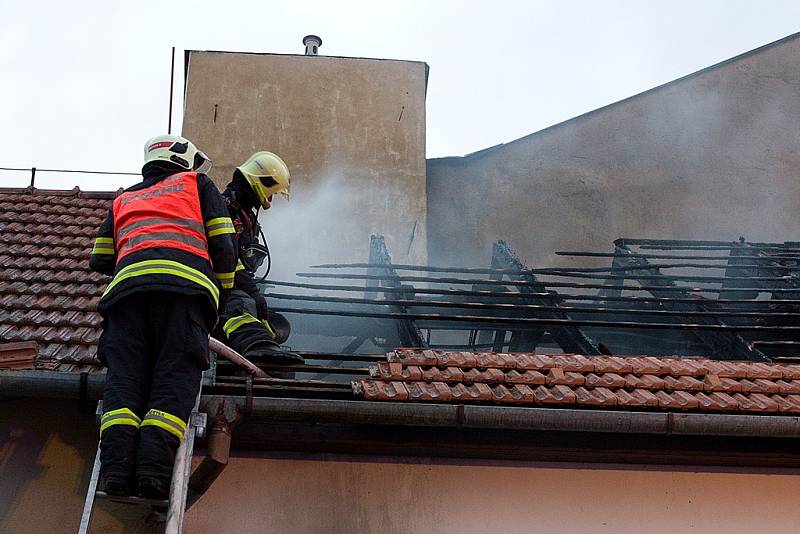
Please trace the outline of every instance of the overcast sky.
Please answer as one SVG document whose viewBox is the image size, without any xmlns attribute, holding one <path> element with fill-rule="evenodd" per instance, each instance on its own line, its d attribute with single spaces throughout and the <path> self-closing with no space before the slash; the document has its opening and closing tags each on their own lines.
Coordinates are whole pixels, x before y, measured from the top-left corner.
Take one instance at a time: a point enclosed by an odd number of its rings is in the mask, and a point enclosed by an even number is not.
<svg viewBox="0 0 800 534">
<path fill-rule="evenodd" d="M 431 67 L 427 100 L 427 157 L 460 155 L 514 139 L 671 80 L 798 31 L 800 1 L 669 0 L 413 1 L 224 1 L 56 2 L 0 0 L 0 100 L 3 106 L 0 133 L 0 167 L 28 167 L 139 172 L 143 141 L 167 129 L 170 49 L 176 45 L 176 93 L 173 126 L 180 130 L 184 49 L 290 53 L 303 53 L 302 36 L 313 32 L 323 38 L 322 54 L 426 61 Z M 37 187 L 112 189 L 136 182 L 134 177 L 39 173 Z M 0 186 L 27 186 L 29 173 L 0 172 Z"/>
</svg>

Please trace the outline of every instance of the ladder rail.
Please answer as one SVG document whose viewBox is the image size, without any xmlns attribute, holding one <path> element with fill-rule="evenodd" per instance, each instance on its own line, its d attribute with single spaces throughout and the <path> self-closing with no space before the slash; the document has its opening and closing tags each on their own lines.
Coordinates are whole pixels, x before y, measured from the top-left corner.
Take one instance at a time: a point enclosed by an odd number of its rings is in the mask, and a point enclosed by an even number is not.
<svg viewBox="0 0 800 534">
<path fill-rule="evenodd" d="M 100 468 L 101 464 L 100 459 L 100 445 L 98 444 L 92 470 L 89 485 L 87 491 L 86 498 L 79 527 L 78 534 L 88 534 L 88 531 L 94 506 L 95 499 L 99 477 Z"/>
<path fill-rule="evenodd" d="M 176 453 L 172 476 L 170 483 L 170 492 L 164 530 L 164 534 L 181 534 L 183 530 L 183 524 L 188 494 L 188 484 L 191 472 L 194 444 L 196 436 L 203 436 L 206 424 L 206 414 L 198 411 L 201 397 L 202 383 L 201 388 L 198 392 L 190 417 L 188 427 L 182 438 Z M 97 497 L 109 498 L 105 493 L 97 490 L 101 467 L 100 452 L 100 442 L 98 444 L 80 523 L 78 534 L 88 534 L 92 515 Z M 119 500 L 129 502 L 138 501 L 142 504 L 148 504 L 147 499 L 129 498 L 120 498 Z M 99 401 L 97 411 L 99 418 L 102 414 L 102 401 Z"/>
<path fill-rule="evenodd" d="M 186 509 L 186 503 L 188 495 L 188 484 L 191 471 L 195 435 L 201 432 L 205 426 L 198 412 L 202 387 L 201 383 L 201 388 L 198 392 L 194 407 L 190 416 L 189 426 L 183 436 L 176 454 L 170 488 L 169 505 L 165 528 L 165 534 L 182 534 L 183 522 Z"/>
</svg>

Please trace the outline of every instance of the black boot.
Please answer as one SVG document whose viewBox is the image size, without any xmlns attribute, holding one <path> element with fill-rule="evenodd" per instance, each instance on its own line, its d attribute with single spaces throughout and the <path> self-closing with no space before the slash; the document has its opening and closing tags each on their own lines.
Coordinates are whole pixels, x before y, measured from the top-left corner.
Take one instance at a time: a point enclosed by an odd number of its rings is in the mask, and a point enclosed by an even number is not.
<svg viewBox="0 0 800 534">
<path fill-rule="evenodd" d="M 129 477 L 124 475 L 111 473 L 103 475 L 103 491 L 111 496 L 129 496 L 131 493 L 131 481 Z"/>
<path fill-rule="evenodd" d="M 171 481 L 148 476 L 138 476 L 136 483 L 136 489 L 137 495 L 150 499 L 157 500 L 165 500 L 169 498 L 170 482 Z"/>
<path fill-rule="evenodd" d="M 301 365 L 306 362 L 301 356 L 285 349 L 273 342 L 259 341 L 248 348 L 244 355 L 248 359 L 257 364 L 263 365 L 267 367 L 271 365 Z M 293 371 L 267 369 L 266 372 L 271 376 L 275 378 L 288 379 L 293 379 L 295 375 Z"/>
</svg>

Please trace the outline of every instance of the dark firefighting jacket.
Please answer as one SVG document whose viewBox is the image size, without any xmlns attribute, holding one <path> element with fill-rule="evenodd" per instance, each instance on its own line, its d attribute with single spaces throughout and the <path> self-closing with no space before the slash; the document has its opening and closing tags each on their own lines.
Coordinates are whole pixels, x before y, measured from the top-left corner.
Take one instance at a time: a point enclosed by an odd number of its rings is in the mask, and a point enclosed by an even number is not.
<svg viewBox="0 0 800 534">
<path fill-rule="evenodd" d="M 215 321 L 222 291 L 232 288 L 238 256 L 234 240 L 235 231 L 222 198 L 215 185 L 206 175 L 190 172 L 176 172 L 174 166 L 150 163 L 143 170 L 144 180 L 128 189 L 116 198 L 97 234 L 89 265 L 93 270 L 113 276 L 101 298 L 97 309 L 102 312 L 127 295 L 144 291 L 167 291 L 190 295 L 204 295 L 208 304 L 205 315 L 210 328 Z"/>
<path fill-rule="evenodd" d="M 235 229 L 235 238 L 237 252 L 240 258 L 249 246 L 258 243 L 261 230 L 256 213 L 251 206 L 257 201 L 250 193 L 248 188 L 240 187 L 234 182 L 227 187 L 222 193 L 229 216 Z M 257 286 L 253 274 L 247 270 L 240 259 L 237 264 L 235 275 L 235 288 L 244 292 L 257 301 L 265 298 Z"/>
</svg>

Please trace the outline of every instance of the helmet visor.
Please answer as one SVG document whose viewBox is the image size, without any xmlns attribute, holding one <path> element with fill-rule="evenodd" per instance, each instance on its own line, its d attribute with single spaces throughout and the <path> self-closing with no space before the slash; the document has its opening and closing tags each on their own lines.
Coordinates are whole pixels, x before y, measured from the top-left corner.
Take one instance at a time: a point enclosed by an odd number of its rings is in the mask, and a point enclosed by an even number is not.
<svg viewBox="0 0 800 534">
<path fill-rule="evenodd" d="M 198 151 L 195 155 L 193 167 L 193 171 L 195 172 L 207 174 L 211 170 L 212 166 L 212 160 L 201 151 Z"/>
<path fill-rule="evenodd" d="M 271 199 L 274 194 L 278 194 L 289 200 L 289 192 L 288 188 L 281 190 L 276 190 L 276 187 L 280 186 L 279 182 L 275 178 L 271 176 L 262 176 L 258 178 L 260 182 L 265 189 L 265 191 L 271 202 Z"/>
</svg>

